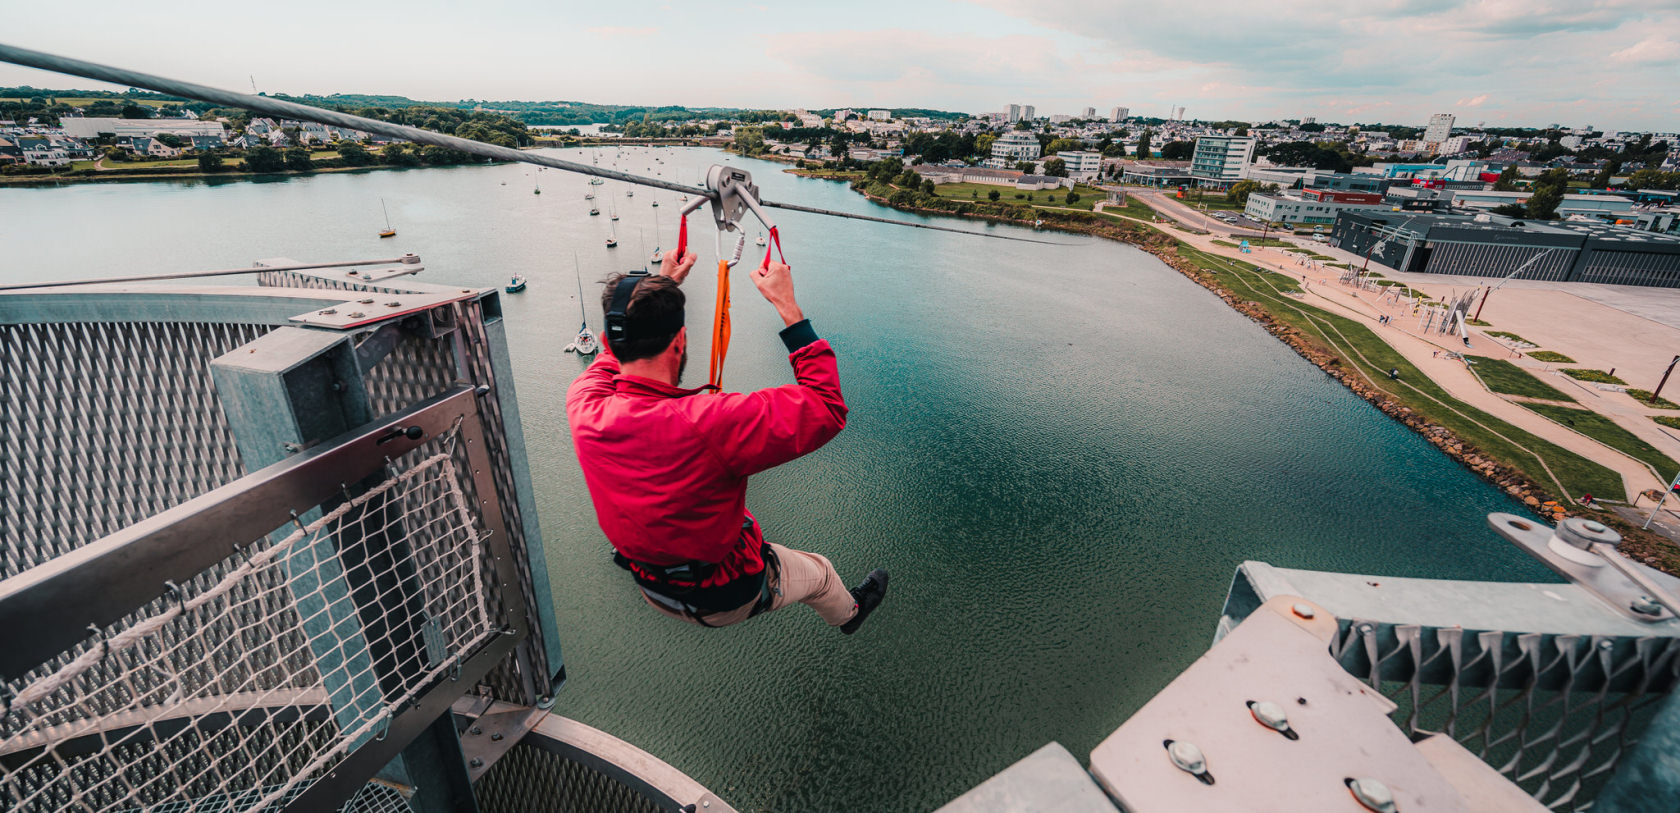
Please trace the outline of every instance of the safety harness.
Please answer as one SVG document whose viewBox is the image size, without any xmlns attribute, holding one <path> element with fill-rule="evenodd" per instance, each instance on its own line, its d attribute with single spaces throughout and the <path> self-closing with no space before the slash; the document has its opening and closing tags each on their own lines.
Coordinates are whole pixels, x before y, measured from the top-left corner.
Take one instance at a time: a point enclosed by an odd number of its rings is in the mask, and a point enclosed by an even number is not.
<svg viewBox="0 0 1680 813">
<path fill-rule="evenodd" d="M 692 561 L 671 565 L 659 565 L 631 559 L 614 549 L 613 556 L 614 563 L 628 571 L 650 601 L 673 611 L 685 615 L 703 626 L 712 626 L 703 619 L 716 613 L 734 611 L 755 600 L 749 618 L 770 609 L 779 593 L 779 560 L 771 547 L 759 539 L 763 568 L 756 574 L 744 575 L 723 584 L 706 587 L 701 585 L 716 573 L 718 564 Z M 749 517 L 743 521 L 739 545 L 746 546 L 754 521 Z"/>
</svg>

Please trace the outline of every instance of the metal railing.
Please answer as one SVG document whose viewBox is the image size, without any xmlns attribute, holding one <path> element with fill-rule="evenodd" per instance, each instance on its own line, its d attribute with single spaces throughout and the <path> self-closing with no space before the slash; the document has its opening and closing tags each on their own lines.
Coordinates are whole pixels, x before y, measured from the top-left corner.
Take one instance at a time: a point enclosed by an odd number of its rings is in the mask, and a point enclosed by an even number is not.
<svg viewBox="0 0 1680 813">
<path fill-rule="evenodd" d="M 0 583 L 0 623 L 10 632 L 0 662 L 7 695 L 0 725 L 0 795 L 15 809 L 142 807 L 177 803 L 259 810 L 284 803 L 299 811 L 336 807 L 506 656 L 527 632 L 524 604 L 494 489 L 479 407 L 484 390 L 460 388 L 317 446 Z"/>
</svg>

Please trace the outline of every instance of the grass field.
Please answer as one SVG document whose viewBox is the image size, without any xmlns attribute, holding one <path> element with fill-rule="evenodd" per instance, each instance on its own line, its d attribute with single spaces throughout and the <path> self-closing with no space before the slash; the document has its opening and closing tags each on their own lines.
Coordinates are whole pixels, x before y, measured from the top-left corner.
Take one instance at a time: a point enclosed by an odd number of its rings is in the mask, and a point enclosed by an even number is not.
<svg viewBox="0 0 1680 813">
<path fill-rule="evenodd" d="M 1220 278 L 1233 292 L 1259 303 L 1282 322 L 1296 328 L 1340 358 L 1351 369 L 1358 371 L 1377 389 L 1387 393 L 1419 415 L 1453 431 L 1461 439 L 1507 465 L 1511 465 L 1548 490 L 1561 487 L 1570 497 L 1586 493 L 1621 496 L 1624 487 L 1618 473 L 1456 400 L 1364 325 L 1284 296 L 1286 279 L 1279 275 L 1255 270 L 1250 265 L 1207 254 L 1181 243 L 1179 254 L 1206 269 L 1220 272 Z M 1387 370 L 1399 369 L 1399 381 L 1388 380 Z"/>
<path fill-rule="evenodd" d="M 1552 351 L 1542 350 L 1537 350 L 1526 353 L 1530 358 L 1547 363 L 1575 363 L 1574 359 L 1563 354 Z"/>
<path fill-rule="evenodd" d="M 131 99 L 118 96 L 96 98 L 72 98 L 52 97 L 58 102 L 74 107 L 86 107 L 100 101 L 106 101 L 121 104 L 135 104 L 153 107 L 162 107 L 166 105 L 177 105 L 182 103 L 140 99 Z M 27 102 L 28 98 L 14 97 L 0 97 L 0 102 Z"/>
<path fill-rule="evenodd" d="M 1469 359 L 1475 362 L 1470 368 L 1492 392 L 1558 401 L 1573 402 L 1573 398 L 1530 375 L 1514 363 L 1500 359 L 1470 356 Z"/>
<path fill-rule="evenodd" d="M 1632 397 L 1642 405 L 1663 409 L 1680 409 L 1680 405 L 1660 396 L 1654 404 L 1650 403 L 1652 392 L 1634 388 L 1629 388 L 1624 392 Z"/>
<path fill-rule="evenodd" d="M 1625 381 L 1602 370 L 1578 368 L 1562 369 L 1563 373 L 1578 380 L 1597 383 L 1603 383 L 1615 385 L 1625 385 Z"/>
<path fill-rule="evenodd" d="M 1525 403 L 1525 407 L 1620 451 L 1655 468 L 1663 479 L 1680 470 L 1680 463 L 1662 453 L 1632 433 L 1602 415 L 1588 410 L 1549 405 Z"/>
</svg>

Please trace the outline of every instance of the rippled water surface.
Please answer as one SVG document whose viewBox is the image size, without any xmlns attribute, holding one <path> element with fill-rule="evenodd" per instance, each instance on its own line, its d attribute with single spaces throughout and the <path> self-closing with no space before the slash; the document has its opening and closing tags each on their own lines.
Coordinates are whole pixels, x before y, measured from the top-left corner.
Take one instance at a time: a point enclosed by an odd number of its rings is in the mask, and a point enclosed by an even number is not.
<svg viewBox="0 0 1680 813">
<path fill-rule="evenodd" d="M 754 479 L 748 501 L 774 541 L 827 554 L 850 581 L 877 565 L 893 571 L 891 598 L 858 635 L 845 638 L 799 607 L 719 631 L 693 628 L 655 615 L 608 559 L 570 446 L 561 399 L 582 362 L 561 352 L 579 318 L 572 254 L 580 255 L 586 281 L 639 264 L 656 243 L 674 244 L 676 194 L 599 186 L 603 215 L 589 218 L 582 177 L 540 172 L 541 196 L 527 167 L 502 166 L 336 174 L 269 182 L 110 184 L 0 191 L 0 275 L 6 281 L 240 266 L 266 256 L 328 261 L 420 253 L 430 281 L 493 287 L 517 270 L 531 277 L 529 292 L 503 300 L 569 679 L 556 710 L 634 742 L 689 773 L 743 810 L 930 810 L 1052 739 L 1083 756 L 1207 647 L 1234 567 L 1250 558 L 1288 567 L 1470 579 L 1548 579 L 1484 527 L 1482 516 L 1515 504 L 1358 399 L 1214 297 L 1142 251 L 1071 235 L 1048 247 L 779 212 L 800 299 L 818 331 L 836 346 L 851 417 L 846 431 L 820 452 Z M 774 312 L 738 273 L 727 385 L 745 390 L 791 382 Z M 735 159 L 755 171 L 767 198 L 886 215 L 840 185 L 785 176 L 778 165 Z M 692 183 L 721 153 L 697 149 L 624 152 L 619 167 Z M 690 284 L 691 323 L 705 324 L 714 294 L 707 220 L 694 219 L 703 261 Z M 604 250 L 608 200 L 619 213 L 617 251 Z M 376 240 L 383 197 L 400 236 Z M 696 334 L 690 378 L 703 377 L 707 350 Z"/>
</svg>

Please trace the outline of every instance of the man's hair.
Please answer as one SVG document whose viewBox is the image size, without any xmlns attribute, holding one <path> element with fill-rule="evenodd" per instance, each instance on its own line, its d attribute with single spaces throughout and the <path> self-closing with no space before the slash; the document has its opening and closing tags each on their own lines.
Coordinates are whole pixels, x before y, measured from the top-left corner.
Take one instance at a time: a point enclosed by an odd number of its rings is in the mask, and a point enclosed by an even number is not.
<svg viewBox="0 0 1680 813">
<path fill-rule="evenodd" d="M 643 325 L 664 323 L 675 315 L 679 324 L 685 307 L 685 296 L 676 282 L 664 275 L 655 275 L 643 279 L 634 290 L 625 311 L 626 334 L 639 335 Z M 674 331 L 664 335 L 621 341 L 608 340 L 612 352 L 622 363 L 654 357 L 665 351 L 675 339 L 678 332 Z M 602 300 L 603 312 L 611 310 L 612 299 L 619 282 L 629 276 L 625 274 L 613 274 L 606 279 Z"/>
</svg>

